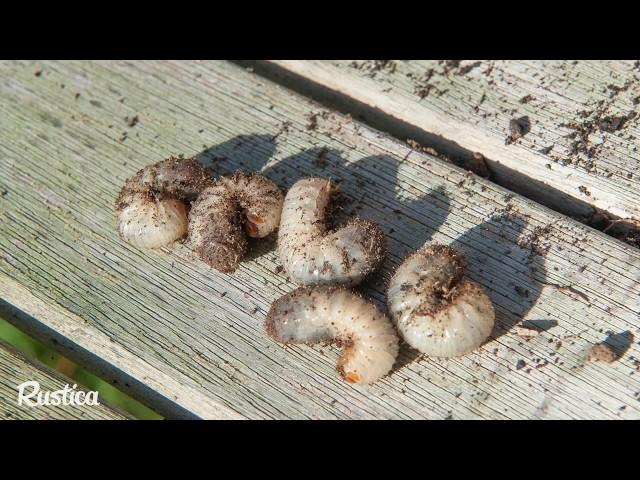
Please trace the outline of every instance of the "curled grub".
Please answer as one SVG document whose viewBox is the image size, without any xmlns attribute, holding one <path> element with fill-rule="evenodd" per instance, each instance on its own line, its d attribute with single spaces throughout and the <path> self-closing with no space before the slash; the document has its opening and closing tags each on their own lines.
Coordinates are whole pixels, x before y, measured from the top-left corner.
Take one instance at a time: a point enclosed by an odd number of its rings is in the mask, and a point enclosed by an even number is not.
<svg viewBox="0 0 640 480">
<path fill-rule="evenodd" d="M 478 347 L 489 337 L 494 325 L 495 315 L 492 303 L 481 287 L 476 283 L 464 277 L 466 260 L 463 254 L 450 246 L 433 244 L 419 250 L 405 259 L 393 275 L 387 291 L 387 302 L 391 316 L 404 339 L 413 347 L 428 355 L 447 357 L 462 355 Z"/>
<path fill-rule="evenodd" d="M 187 235 L 187 217 L 190 205 L 200 192 L 213 181 L 204 168 L 194 159 L 184 159 L 173 157 L 144 168 L 127 180 L 116 201 L 115 209 L 118 232 L 124 240 L 138 247 L 145 248 L 161 248 Z"/>
<path fill-rule="evenodd" d="M 233 175 L 221 178 L 203 190 L 194 203 L 189 214 L 189 243 L 204 262 L 217 270 L 228 273 L 236 270 L 247 249 L 246 235 L 255 238 L 263 238 L 277 229 L 279 224 L 283 200 L 282 192 L 272 181 L 261 175 L 237 172 Z"/>
<path fill-rule="evenodd" d="M 386 254 L 386 239 L 382 230 L 376 223 L 360 218 L 354 218 L 342 227 L 333 231 L 329 231 L 327 214 L 330 210 L 334 189 L 329 180 L 320 178 L 305 178 L 295 183 L 285 197 L 278 239 L 278 246 L 281 261 L 290 278 L 300 284 L 342 283 L 352 285 L 356 284 L 378 267 Z"/>
<path fill-rule="evenodd" d="M 312 287 L 301 287 L 282 297 L 273 303 L 265 321 L 265 329 L 272 338 L 281 343 L 301 343 L 310 344 L 334 342 L 342 346 L 343 350 L 337 364 L 337 368 L 344 380 L 350 383 L 368 384 L 374 382 L 388 373 L 392 368 L 398 353 L 398 339 L 392 324 L 388 317 L 377 309 L 375 305 L 345 287 L 317 285 Z"/>
</svg>

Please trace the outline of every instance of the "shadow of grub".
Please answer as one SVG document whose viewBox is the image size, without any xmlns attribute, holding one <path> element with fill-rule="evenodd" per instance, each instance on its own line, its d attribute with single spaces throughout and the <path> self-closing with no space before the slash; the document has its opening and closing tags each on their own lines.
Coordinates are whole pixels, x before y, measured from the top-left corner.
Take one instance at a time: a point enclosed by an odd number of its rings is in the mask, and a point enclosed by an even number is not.
<svg viewBox="0 0 640 480">
<path fill-rule="evenodd" d="M 610 347 L 615 352 L 616 356 L 615 360 L 619 360 L 628 350 L 632 344 L 634 340 L 634 335 L 629 331 L 625 331 L 620 333 L 614 334 L 610 334 L 602 343 Z"/>
<path fill-rule="evenodd" d="M 247 237 L 247 250 L 242 260 L 242 262 L 255 260 L 277 249 L 277 233 L 273 233 L 263 238 L 253 238 Z"/>
<path fill-rule="evenodd" d="M 314 176 L 328 178 L 337 183 L 341 183 L 345 172 L 346 161 L 343 157 L 341 151 L 324 147 L 314 147 L 300 151 L 300 152 L 282 159 L 276 163 L 266 166 L 262 171 L 263 174 L 275 182 L 285 191 L 289 189 L 295 182 L 305 177 Z"/>
<path fill-rule="evenodd" d="M 525 327 L 536 329 L 540 332 L 545 332 L 557 326 L 558 324 L 557 320 L 527 320 L 521 324 Z"/>
<path fill-rule="evenodd" d="M 202 151 L 197 156 L 198 160 L 215 174 L 229 174 L 237 169 L 260 172 L 275 182 L 285 191 L 299 179 L 309 176 L 330 178 L 341 186 L 341 207 L 335 213 L 335 223 L 339 225 L 355 214 L 380 224 L 387 236 L 389 252 L 381 268 L 357 287 L 382 309 L 386 310 L 384 293 L 390 277 L 397 266 L 409 254 L 429 242 L 447 218 L 451 203 L 443 185 L 416 198 L 406 198 L 397 189 L 400 160 L 384 155 L 369 156 L 348 164 L 341 151 L 324 147 L 309 148 L 274 163 L 275 144 L 271 135 L 242 135 Z M 507 213 L 492 218 L 470 229 L 451 244 L 467 255 L 469 267 L 466 275 L 484 287 L 493 302 L 496 312 L 496 324 L 491 338 L 497 338 L 519 323 L 540 297 L 546 276 L 543 257 L 537 252 L 532 240 L 523 236 L 527 223 L 525 218 L 513 213 Z M 252 242 L 246 259 L 253 259 L 276 248 L 275 236 L 262 241 Z M 413 361 L 422 354 L 403 343 L 394 372 Z M 542 322 L 552 322 L 547 320 L 537 320 L 538 326 L 544 328 Z"/>
<path fill-rule="evenodd" d="M 419 359 L 424 355 L 426 358 L 426 355 L 411 346 L 401 339 L 399 346 L 399 351 L 394 365 L 392 369 L 389 373 L 389 376 L 399 371 Z"/>
<path fill-rule="evenodd" d="M 333 225 L 338 226 L 354 216 L 359 216 L 377 223 L 383 228 L 388 242 L 388 254 L 380 268 L 358 286 L 358 290 L 383 310 L 387 308 L 384 296 L 391 275 L 406 256 L 429 241 L 445 221 L 450 209 L 450 202 L 444 186 L 439 186 L 417 198 L 405 197 L 397 190 L 400 161 L 392 157 L 383 155 L 369 156 L 348 164 L 341 151 L 324 147 L 309 148 L 275 162 L 271 162 L 275 147 L 269 135 L 243 135 L 201 152 L 197 158 L 208 168 L 214 168 L 217 174 L 228 174 L 239 168 L 245 171 L 259 171 L 277 184 L 285 192 L 299 179 L 310 176 L 329 178 L 339 185 L 339 207 L 334 212 Z M 245 261 L 254 259 L 277 248 L 276 235 L 259 241 L 250 241 Z M 399 355 L 393 372 L 415 361 L 423 354 L 401 341 Z"/>
<path fill-rule="evenodd" d="M 356 180 L 349 185 L 343 185 L 343 191 L 355 199 L 353 209 L 347 211 L 348 216 L 358 215 L 376 222 L 383 227 L 388 241 L 388 254 L 378 271 L 363 281 L 358 287 L 366 296 L 373 299 L 382 310 L 387 310 L 386 298 L 377 296 L 377 292 L 385 293 L 391 277 L 400 263 L 411 253 L 430 241 L 446 220 L 450 210 L 450 200 L 444 186 L 440 185 L 418 197 L 405 196 L 397 190 L 400 160 L 384 155 L 376 155 L 363 158 L 351 164 L 349 170 Z M 398 356 L 390 374 L 395 373 L 424 355 L 401 340 Z M 366 183 L 367 191 L 363 192 L 362 185 L 358 181 Z M 370 178 L 371 171 L 376 173 L 375 179 Z"/>
<path fill-rule="evenodd" d="M 350 169 L 357 181 L 352 185 L 342 187 L 346 192 L 350 189 L 363 206 L 360 210 L 352 213 L 362 215 L 361 211 L 367 212 L 367 217 L 385 227 L 391 241 L 395 240 L 398 245 L 390 245 L 390 255 L 398 258 L 397 265 L 410 253 L 424 245 L 438 231 L 445 221 L 450 211 L 450 200 L 443 184 L 417 197 L 410 197 L 397 191 L 399 169 L 401 164 L 400 160 L 384 155 L 379 155 L 362 158 L 351 165 Z M 367 185 L 368 190 L 363 193 L 362 182 Z M 368 204 L 374 204 L 375 208 L 365 209 Z M 375 172 L 375 178 L 371 179 L 371 172 Z"/>
<path fill-rule="evenodd" d="M 275 146 L 272 135 L 260 134 L 248 134 L 234 137 L 229 140 L 207 148 L 195 155 L 195 159 L 205 167 L 212 176 L 217 177 L 231 174 L 237 170 L 248 172 L 259 170 L 272 158 L 275 152 Z M 254 239 L 248 238 L 248 246 L 243 261 L 254 260 L 276 249 L 276 235 L 272 234 L 262 239 Z"/>
<path fill-rule="evenodd" d="M 496 216 L 470 229 L 450 244 L 465 253 L 468 263 L 466 275 L 481 285 L 490 297 L 496 311 L 496 324 L 488 341 L 495 339 L 506 333 L 523 319 L 537 301 L 542 293 L 546 276 L 543 257 L 535 252 L 527 237 L 523 236 L 527 223 L 526 219 L 517 215 L 512 214 Z M 403 343 L 393 373 L 423 356 L 420 352 Z M 523 323 L 541 330 L 547 330 L 557 325 L 557 320 L 531 320 Z"/>
<path fill-rule="evenodd" d="M 379 293 L 385 291 L 390 277 L 397 266 L 409 253 L 419 248 L 437 232 L 447 218 L 450 208 L 449 198 L 444 187 L 440 186 L 418 197 L 403 196 L 397 189 L 400 161 L 389 156 L 381 155 L 365 157 L 349 164 L 339 151 L 323 148 L 312 148 L 286 158 L 275 164 L 264 169 L 263 173 L 284 188 L 288 188 L 299 179 L 308 176 L 318 176 L 332 179 L 339 187 L 338 207 L 333 212 L 332 224 L 337 227 L 356 216 L 375 222 L 383 228 L 388 244 L 388 253 L 380 268 L 359 285 L 358 289 L 378 302 L 379 306 L 385 307 L 384 295 Z"/>
<path fill-rule="evenodd" d="M 248 172 L 256 169 L 251 166 L 254 164 L 266 164 L 275 152 L 275 144 L 273 143 L 271 135 L 257 134 L 250 134 L 233 137 L 229 140 L 207 148 L 195 155 L 195 159 L 201 163 L 214 177 L 224 175 L 228 175 L 239 169 Z"/>
<path fill-rule="evenodd" d="M 275 162 L 271 158 L 274 151 L 270 135 L 247 135 L 235 138 L 218 146 L 212 147 L 201 153 L 202 162 L 206 165 L 213 157 L 219 172 L 230 173 L 238 167 L 246 171 L 259 171 L 274 182 L 285 192 L 299 179 L 310 176 L 317 176 L 331 179 L 339 188 L 338 208 L 334 210 L 333 226 L 339 226 L 356 215 L 378 223 L 384 230 L 388 241 L 389 253 L 380 269 L 363 282 L 359 289 L 371 295 L 377 291 L 384 292 L 388 279 L 399 263 L 407 254 L 423 245 L 441 226 L 449 212 L 449 200 L 444 187 L 439 187 L 418 198 L 403 198 L 397 192 L 399 160 L 385 155 L 365 157 L 349 164 L 341 151 L 324 147 L 309 148 Z M 247 259 L 254 258 L 267 251 L 255 242 L 255 255 L 251 254 Z M 379 305 L 384 307 L 384 298 L 378 294 L 375 299 Z"/>
<path fill-rule="evenodd" d="M 275 182 L 285 191 L 299 179 L 310 176 L 318 176 L 331 179 L 340 186 L 341 198 L 341 208 L 335 212 L 335 222 L 339 225 L 355 215 L 372 220 L 383 227 L 390 241 L 389 255 L 402 259 L 410 252 L 420 247 L 440 228 L 449 212 L 449 200 L 443 186 L 418 198 L 402 199 L 396 192 L 400 162 L 394 158 L 382 155 L 366 157 L 348 164 L 341 151 L 324 147 L 313 147 L 275 162 L 271 161 L 276 149 L 272 135 L 239 135 L 223 143 L 207 148 L 196 155 L 196 159 L 215 175 L 226 175 L 240 169 L 246 172 L 258 171 Z"/>
<path fill-rule="evenodd" d="M 468 264 L 467 275 L 483 287 L 493 302 L 496 314 L 496 323 L 491 337 L 495 339 L 509 331 L 512 327 L 521 322 L 539 298 L 542 292 L 546 278 L 544 259 L 535 245 L 535 240 L 530 237 L 523 236 L 527 223 L 526 219 L 516 214 L 497 215 L 470 229 L 453 242 L 452 246 L 464 252 L 467 256 Z M 535 320 L 538 324 L 545 320 Z M 548 323 L 547 328 L 553 326 Z"/>
</svg>

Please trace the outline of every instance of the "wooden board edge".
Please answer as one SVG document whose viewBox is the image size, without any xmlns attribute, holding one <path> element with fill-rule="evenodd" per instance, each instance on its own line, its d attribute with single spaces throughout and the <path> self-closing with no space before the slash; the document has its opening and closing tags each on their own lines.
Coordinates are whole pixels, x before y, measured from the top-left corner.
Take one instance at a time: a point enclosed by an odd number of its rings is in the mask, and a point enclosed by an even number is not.
<svg viewBox="0 0 640 480">
<path fill-rule="evenodd" d="M 167 418 L 196 418 L 220 420 L 243 419 L 245 418 L 228 407 L 201 393 L 186 378 L 176 371 L 173 377 L 137 357 L 99 331 L 86 325 L 81 318 L 53 303 L 46 303 L 35 296 L 29 290 L 0 271 L 0 311 L 8 311 L 7 320 L 54 348 L 60 350 L 64 355 L 106 378 L 130 387 L 126 393 L 154 409 Z"/>
</svg>

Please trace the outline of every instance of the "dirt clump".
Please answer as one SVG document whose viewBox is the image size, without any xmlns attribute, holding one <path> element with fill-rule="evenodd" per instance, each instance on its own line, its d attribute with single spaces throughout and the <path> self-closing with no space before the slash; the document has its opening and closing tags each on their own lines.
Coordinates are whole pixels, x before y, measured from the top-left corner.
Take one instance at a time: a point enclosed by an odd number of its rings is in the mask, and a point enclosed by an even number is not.
<svg viewBox="0 0 640 480">
<path fill-rule="evenodd" d="M 590 361 L 602 361 L 607 363 L 611 363 L 617 359 L 617 356 L 613 348 L 603 343 L 597 344 L 592 347 L 589 352 L 587 358 Z"/>
</svg>

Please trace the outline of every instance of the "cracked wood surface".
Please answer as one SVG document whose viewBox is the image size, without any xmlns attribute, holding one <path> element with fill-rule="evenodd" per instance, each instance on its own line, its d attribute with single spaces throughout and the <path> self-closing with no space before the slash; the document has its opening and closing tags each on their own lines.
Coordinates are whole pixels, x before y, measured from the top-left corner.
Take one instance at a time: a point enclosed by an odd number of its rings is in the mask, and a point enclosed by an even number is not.
<svg viewBox="0 0 640 480">
<path fill-rule="evenodd" d="M 50 343 L 66 339 L 70 359 L 88 358 L 127 391 L 167 416 L 221 418 L 640 418 L 639 328 L 640 296 L 640 251 L 452 165 L 429 156 L 228 62 L 4 62 L 0 63 L 0 192 L 0 299 L 29 316 L 31 333 Z M 182 244 L 159 251 L 141 251 L 120 240 L 115 229 L 113 203 L 125 179 L 140 168 L 173 154 L 195 155 L 217 175 L 238 169 L 259 170 L 285 188 L 304 175 L 320 175 L 341 181 L 346 203 L 337 220 L 356 213 L 383 225 L 391 250 L 380 272 L 362 286 L 361 291 L 382 306 L 384 287 L 391 272 L 407 254 L 428 241 L 448 242 L 468 253 L 470 277 L 486 288 L 497 310 L 497 326 L 489 342 L 472 354 L 456 359 L 425 358 L 404 346 L 393 373 L 371 387 L 356 387 L 343 382 L 335 370 L 337 348 L 280 345 L 268 338 L 261 325 L 272 302 L 295 287 L 280 270 L 273 239 L 252 243 L 251 252 L 234 275 L 216 273 L 197 260 Z M 607 340 L 621 357 L 611 364 L 585 361 L 590 346 Z M 538 335 L 519 335 L 521 322 L 539 329 Z M 12 321 L 19 325 L 25 322 L 19 314 Z"/>
</svg>

